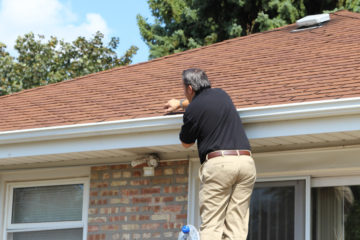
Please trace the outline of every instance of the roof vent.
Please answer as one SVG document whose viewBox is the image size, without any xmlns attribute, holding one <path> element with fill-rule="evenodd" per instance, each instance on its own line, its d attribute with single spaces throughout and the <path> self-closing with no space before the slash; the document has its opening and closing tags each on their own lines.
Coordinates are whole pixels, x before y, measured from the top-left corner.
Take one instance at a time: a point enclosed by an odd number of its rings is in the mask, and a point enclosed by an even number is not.
<svg viewBox="0 0 360 240">
<path fill-rule="evenodd" d="M 296 21 L 296 25 L 299 27 L 291 32 L 295 32 L 305 30 L 312 29 L 316 28 L 321 27 L 322 24 L 328 21 L 330 21 L 330 15 L 328 14 L 319 14 L 315 15 L 310 15 L 300 19 Z"/>
</svg>

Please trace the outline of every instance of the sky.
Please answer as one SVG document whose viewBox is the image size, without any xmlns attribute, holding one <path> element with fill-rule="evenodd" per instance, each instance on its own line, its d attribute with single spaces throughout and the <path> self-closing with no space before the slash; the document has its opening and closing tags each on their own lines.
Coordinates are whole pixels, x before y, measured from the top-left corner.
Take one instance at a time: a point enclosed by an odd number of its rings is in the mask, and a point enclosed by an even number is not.
<svg viewBox="0 0 360 240">
<path fill-rule="evenodd" d="M 148 19 L 149 22 L 154 21 L 146 0 L 45 0 L 0 0 L 0 42 L 7 44 L 7 49 L 13 57 L 16 53 L 13 48 L 16 38 L 30 32 L 44 35 L 47 41 L 51 35 L 69 42 L 74 40 L 79 36 L 90 38 L 99 30 L 105 35 L 104 41 L 106 44 L 110 41 L 111 37 L 119 37 L 120 43 L 117 49 L 118 56 L 122 56 L 133 44 L 139 48 L 138 52 L 133 58 L 133 64 L 146 61 L 148 60 L 149 50 L 147 46 L 141 38 L 136 20 L 136 15 L 139 14 Z"/>
</svg>

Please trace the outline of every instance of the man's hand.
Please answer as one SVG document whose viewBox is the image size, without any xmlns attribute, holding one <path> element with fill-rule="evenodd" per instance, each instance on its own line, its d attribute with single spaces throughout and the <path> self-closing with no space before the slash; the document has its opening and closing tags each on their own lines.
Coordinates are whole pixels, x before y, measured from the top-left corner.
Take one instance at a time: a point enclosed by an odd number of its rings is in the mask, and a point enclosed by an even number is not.
<svg viewBox="0 0 360 240">
<path fill-rule="evenodd" d="M 164 108 L 166 113 L 169 113 L 177 111 L 181 109 L 180 102 L 181 101 L 176 99 L 172 99 L 170 100 L 165 104 Z"/>
</svg>

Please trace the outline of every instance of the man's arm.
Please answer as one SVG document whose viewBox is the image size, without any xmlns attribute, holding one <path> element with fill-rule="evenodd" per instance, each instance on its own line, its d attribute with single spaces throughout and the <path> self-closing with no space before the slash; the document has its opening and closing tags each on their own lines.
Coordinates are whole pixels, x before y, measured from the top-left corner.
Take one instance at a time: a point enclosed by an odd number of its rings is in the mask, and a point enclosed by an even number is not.
<svg viewBox="0 0 360 240">
<path fill-rule="evenodd" d="M 183 147 L 185 148 L 189 148 L 193 145 L 195 144 L 193 143 L 189 143 L 191 144 L 185 143 L 181 141 Z"/>
<path fill-rule="evenodd" d="M 168 113 L 169 113 L 177 111 L 186 109 L 186 108 L 189 104 L 189 102 L 186 98 L 185 100 L 171 99 L 165 104 L 164 108 L 167 114 Z"/>
</svg>

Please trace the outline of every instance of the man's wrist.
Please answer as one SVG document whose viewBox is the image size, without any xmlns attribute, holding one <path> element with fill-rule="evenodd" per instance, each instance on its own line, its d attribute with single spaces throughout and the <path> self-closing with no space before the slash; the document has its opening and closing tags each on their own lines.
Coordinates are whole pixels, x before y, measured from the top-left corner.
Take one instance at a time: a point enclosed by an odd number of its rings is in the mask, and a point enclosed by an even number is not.
<svg viewBox="0 0 360 240">
<path fill-rule="evenodd" d="M 184 99 L 180 99 L 179 103 L 180 107 L 180 108 L 184 110 L 184 106 L 183 103 L 185 100 Z"/>
</svg>

